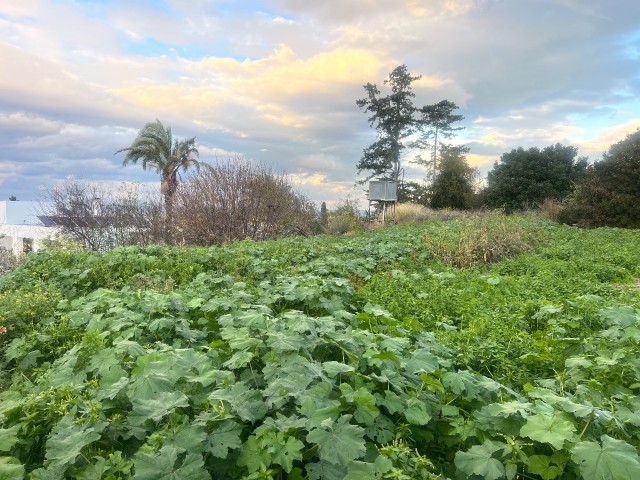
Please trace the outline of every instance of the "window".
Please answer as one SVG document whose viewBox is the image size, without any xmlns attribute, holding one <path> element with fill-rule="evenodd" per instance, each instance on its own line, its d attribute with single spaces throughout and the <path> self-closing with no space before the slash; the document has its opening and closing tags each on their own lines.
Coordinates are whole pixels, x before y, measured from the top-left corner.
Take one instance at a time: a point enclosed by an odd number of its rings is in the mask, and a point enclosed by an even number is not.
<svg viewBox="0 0 640 480">
<path fill-rule="evenodd" d="M 31 238 L 23 238 L 23 246 L 22 250 L 24 254 L 27 254 L 33 251 L 33 239 Z"/>
</svg>

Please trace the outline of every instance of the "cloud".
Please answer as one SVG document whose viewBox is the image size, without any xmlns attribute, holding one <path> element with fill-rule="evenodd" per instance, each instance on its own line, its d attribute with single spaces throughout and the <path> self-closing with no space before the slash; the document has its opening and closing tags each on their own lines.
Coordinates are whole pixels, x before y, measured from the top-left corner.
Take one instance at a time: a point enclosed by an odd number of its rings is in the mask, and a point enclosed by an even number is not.
<svg viewBox="0 0 640 480">
<path fill-rule="evenodd" d="M 150 2 L 59 2 L 51 0 L 26 0 L 0 3 L 0 167 L 1 197 L 10 190 L 23 197 L 41 185 L 80 170 L 94 179 L 115 182 L 127 179 L 155 182 L 156 178 L 138 167 L 122 167 L 114 151 L 129 144 L 143 124 L 158 117 L 180 137 L 197 136 L 203 159 L 239 154 L 293 175 L 314 198 L 329 200 L 353 190 L 358 159 L 376 135 L 354 102 L 365 94 L 361 85 L 370 82 L 380 85 L 394 67 L 403 64 L 423 78 L 414 84 L 417 106 L 448 99 L 460 105 L 466 128 L 457 139 L 471 147 L 470 162 L 484 169 L 511 148 L 569 143 L 595 158 L 635 127 L 640 116 L 640 84 L 637 65 L 640 3 L 623 0 L 608 1 L 542 0 L 536 3 L 489 0 L 367 0 L 310 2 L 305 0 L 210 1 L 206 0 Z M 419 178 L 424 172 L 409 165 L 406 171 Z"/>
<path fill-rule="evenodd" d="M 599 160 L 604 152 L 606 152 L 612 145 L 625 139 L 627 135 L 631 134 L 640 129 L 640 118 L 636 118 L 622 124 L 605 128 L 598 132 L 598 134 L 590 138 L 576 139 L 575 144 L 580 148 L 580 155 L 585 155 L 590 157 L 594 160 Z"/>
</svg>

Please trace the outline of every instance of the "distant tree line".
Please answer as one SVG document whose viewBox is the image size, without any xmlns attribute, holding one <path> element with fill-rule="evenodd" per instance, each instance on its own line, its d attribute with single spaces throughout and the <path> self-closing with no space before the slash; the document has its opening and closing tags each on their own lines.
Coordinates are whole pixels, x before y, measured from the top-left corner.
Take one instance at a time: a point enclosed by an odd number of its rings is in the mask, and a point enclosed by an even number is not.
<svg viewBox="0 0 640 480">
<path fill-rule="evenodd" d="M 197 161 L 199 155 L 194 137 L 186 140 L 174 139 L 170 128 L 157 121 L 145 124 L 129 147 L 121 149 L 115 153 L 126 152 L 122 165 L 140 162 L 143 168 L 157 172 L 160 177 L 160 194 L 127 185 L 117 189 L 83 180 L 67 180 L 48 190 L 49 210 L 42 213 L 66 235 L 87 248 L 95 250 L 108 250 L 119 246 L 159 244 L 182 245 L 214 245 L 242 239 L 264 239 L 295 235 L 311 235 L 324 230 L 314 205 L 296 190 L 286 176 L 278 174 L 266 166 L 253 164 L 239 157 L 211 165 Z"/>
<path fill-rule="evenodd" d="M 213 165 L 199 162 L 195 139 L 173 141 L 170 130 L 157 121 L 145 126 L 129 148 L 119 150 L 127 153 L 124 164 L 141 161 L 143 168 L 158 171 L 161 182 L 160 194 L 126 185 L 118 189 L 81 180 L 67 180 L 50 189 L 47 195 L 51 208 L 43 213 L 68 236 L 89 249 L 104 250 L 127 245 L 171 244 L 186 245 L 214 245 L 242 239 L 265 239 L 296 235 L 311 235 L 321 233 L 344 233 L 362 228 L 357 202 L 346 199 L 329 211 L 324 201 L 318 213 L 315 205 L 296 190 L 286 176 L 277 174 L 266 166 L 253 164 L 241 158 L 232 159 Z M 468 147 L 440 143 L 432 158 L 437 158 L 437 170 L 428 183 L 405 182 L 399 193 L 399 200 L 440 209 L 445 208 L 463 210 L 478 208 L 501 209 L 507 213 L 538 208 L 552 200 L 557 207 L 556 220 L 583 227 L 613 226 L 640 229 L 640 129 L 610 147 L 601 160 L 590 165 L 585 158 L 579 157 L 577 147 L 556 144 L 543 148 L 517 148 L 503 154 L 489 173 L 486 185 L 480 189 L 477 169 L 469 167 L 466 157 Z M 388 166 L 397 173 L 399 163 L 380 164 L 381 172 Z M 438 127 L 439 135 L 447 139 L 446 128 Z"/>
<path fill-rule="evenodd" d="M 366 96 L 355 103 L 369 115 L 369 123 L 376 130 L 377 140 L 363 150 L 363 155 L 357 165 L 358 173 L 366 172 L 367 176 L 358 183 L 363 183 L 373 178 L 398 182 L 398 201 L 415 203 L 437 209 L 447 208 L 456 209 L 486 208 L 501 209 L 507 213 L 539 208 L 545 203 L 554 202 L 557 206 L 557 220 L 585 227 L 614 226 L 640 228 L 640 130 L 610 147 L 601 160 L 590 165 L 585 157 L 579 157 L 577 147 L 554 144 L 541 149 L 537 147 L 526 149 L 520 147 L 503 154 L 488 174 L 486 186 L 481 187 L 477 170 L 469 166 L 466 158 L 469 148 L 444 143 L 443 139 L 450 139 L 461 127 L 456 125 L 465 117 L 455 113 L 458 107 L 452 102 L 445 100 L 418 108 L 414 106 L 412 86 L 421 77 L 411 75 L 404 64 L 393 70 L 384 83 L 386 94 L 375 84 L 364 84 Z M 412 162 L 426 167 L 425 181 L 401 181 L 403 150 L 408 149 L 429 151 L 426 159 L 419 153 Z"/>
</svg>

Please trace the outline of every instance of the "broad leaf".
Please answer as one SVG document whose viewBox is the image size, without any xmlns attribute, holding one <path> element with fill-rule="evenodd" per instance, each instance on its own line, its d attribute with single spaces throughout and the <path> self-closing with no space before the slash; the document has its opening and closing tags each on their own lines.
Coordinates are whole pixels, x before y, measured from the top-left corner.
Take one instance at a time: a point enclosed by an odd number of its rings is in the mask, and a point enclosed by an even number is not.
<svg viewBox="0 0 640 480">
<path fill-rule="evenodd" d="M 528 472 L 534 474 L 541 476 L 543 480 L 552 480 L 562 474 L 562 469 L 558 466 L 550 464 L 551 458 L 547 456 L 539 455 L 533 455 L 529 457 L 529 463 L 527 467 Z"/>
<path fill-rule="evenodd" d="M 318 446 L 320 459 L 335 465 L 346 466 L 349 462 L 362 456 L 366 451 L 364 437 L 364 429 L 356 425 L 350 425 L 351 415 L 344 415 L 338 419 L 338 421 L 327 426 L 323 425 L 310 431 L 306 438 L 308 442 L 317 444 Z"/>
<path fill-rule="evenodd" d="M 327 361 L 322 364 L 324 370 L 330 378 L 335 378 L 338 374 L 349 373 L 355 371 L 355 367 L 340 362 L 334 361 Z"/>
<path fill-rule="evenodd" d="M 255 435 L 251 435 L 242 445 L 242 449 L 238 458 L 237 465 L 246 467 L 250 473 L 256 472 L 262 467 L 269 467 L 272 462 L 272 455 L 270 451 L 265 448 L 260 438 L 256 437 Z"/>
<path fill-rule="evenodd" d="M 205 450 L 212 454 L 214 456 L 220 458 L 227 458 L 229 450 L 237 449 L 241 448 L 242 444 L 241 438 L 242 430 L 241 426 L 230 420 L 226 420 L 218 427 L 210 433 L 205 443 Z"/>
<path fill-rule="evenodd" d="M 613 306 L 605 308 L 599 312 L 600 316 L 607 321 L 608 325 L 616 325 L 624 328 L 634 324 L 640 322 L 640 317 L 633 306 L 627 306 Z"/>
<path fill-rule="evenodd" d="M 129 421 L 134 425 L 142 425 L 146 420 L 150 420 L 157 422 L 180 407 L 184 408 L 189 406 L 189 400 L 187 396 L 180 392 L 161 392 L 156 395 L 156 398 L 148 400 L 137 400 L 133 401 L 133 407 L 132 411 L 129 415 Z"/>
<path fill-rule="evenodd" d="M 414 351 L 409 359 L 406 360 L 406 368 L 409 373 L 427 373 L 434 372 L 439 366 L 439 360 L 430 350 L 423 348 Z"/>
<path fill-rule="evenodd" d="M 521 435 L 543 443 L 548 443 L 557 449 L 562 449 L 564 442 L 572 439 L 576 430 L 575 425 L 561 414 L 557 414 L 550 416 L 540 414 L 536 414 L 527 418 L 525 425 L 520 430 Z"/>
<path fill-rule="evenodd" d="M 602 446 L 598 443 L 589 441 L 581 442 L 571 449 L 571 456 L 573 461 L 578 464 L 580 471 L 585 479 L 627 480 L 640 478 L 640 459 L 635 448 L 626 442 L 602 435 Z"/>
<path fill-rule="evenodd" d="M 349 464 L 347 476 L 343 480 L 357 480 L 370 479 L 372 480 L 384 478 L 383 475 L 393 469 L 393 463 L 389 458 L 382 456 L 378 456 L 374 463 L 367 463 L 359 461 L 354 461 Z"/>
<path fill-rule="evenodd" d="M 127 395 L 132 401 L 141 400 L 151 400 L 157 397 L 160 393 L 172 392 L 175 382 L 166 373 L 149 373 L 138 376 L 134 381 L 130 382 L 127 388 Z"/>
<path fill-rule="evenodd" d="M 389 413 L 394 414 L 402 411 L 406 408 L 406 403 L 402 397 L 391 391 L 385 391 L 385 395 L 384 399 L 381 404 L 387 409 Z"/>
<path fill-rule="evenodd" d="M 425 425 L 432 419 L 431 415 L 427 412 L 426 407 L 426 403 L 420 399 L 414 398 L 407 398 L 407 407 L 405 411 L 404 410 L 404 415 L 408 422 L 415 425 Z"/>
<path fill-rule="evenodd" d="M 347 472 L 345 467 L 338 466 L 325 461 L 320 461 L 322 462 L 308 464 L 305 466 L 309 480 L 344 480 Z"/>
<path fill-rule="evenodd" d="M 456 467 L 469 476 L 474 475 L 480 475 L 486 480 L 496 480 L 505 476 L 505 468 L 502 462 L 497 459 L 492 457 L 493 453 L 501 449 L 499 445 L 487 440 L 481 445 L 474 446 L 466 452 L 457 452 L 455 456 L 455 463 Z"/>
<path fill-rule="evenodd" d="M 13 457 L 0 457 L 0 480 L 23 480 L 25 477 L 25 472 L 24 467 L 17 458 Z"/>
<path fill-rule="evenodd" d="M 73 424 L 65 428 L 56 429 L 49 439 L 46 444 L 46 459 L 51 466 L 60 466 L 73 464 L 84 447 L 99 439 L 101 435 L 92 428 L 77 424 Z"/>
<path fill-rule="evenodd" d="M 201 454 L 192 454 L 180 455 L 179 450 L 173 447 L 164 447 L 156 454 L 138 453 L 134 456 L 135 480 L 209 480 L 210 476 L 205 468 Z"/>
<path fill-rule="evenodd" d="M 168 428 L 162 444 L 164 446 L 171 446 L 176 448 L 180 451 L 186 451 L 190 453 L 202 453 L 207 435 L 203 427 L 198 425 L 189 425 L 189 421 L 188 417 L 184 416 L 185 422 L 174 427 Z"/>
<path fill-rule="evenodd" d="M 0 451 L 8 452 L 19 440 L 18 433 L 22 425 L 18 424 L 6 429 L 0 428 Z"/>
<path fill-rule="evenodd" d="M 293 469 L 293 462 L 297 460 L 302 460 L 302 455 L 301 451 L 304 447 L 304 443 L 293 437 L 288 437 L 285 442 L 277 443 L 274 447 L 273 462 L 282 466 L 283 470 L 288 473 Z M 279 432 L 278 436 L 283 435 Z"/>
</svg>

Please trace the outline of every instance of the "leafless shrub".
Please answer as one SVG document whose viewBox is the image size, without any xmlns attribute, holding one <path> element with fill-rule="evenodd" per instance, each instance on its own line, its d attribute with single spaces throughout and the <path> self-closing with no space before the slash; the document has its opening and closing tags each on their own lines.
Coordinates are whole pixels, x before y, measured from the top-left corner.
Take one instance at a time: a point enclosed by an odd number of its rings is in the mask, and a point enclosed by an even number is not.
<svg viewBox="0 0 640 480">
<path fill-rule="evenodd" d="M 277 174 L 267 166 L 253 164 L 241 158 L 234 158 L 195 172 L 179 187 L 174 203 L 175 239 L 177 243 L 196 245 L 206 245 L 219 244 L 241 239 L 265 239 L 296 235 L 308 235 L 316 232 L 318 222 L 314 205 L 296 191 L 286 176 Z"/>
<path fill-rule="evenodd" d="M 160 198 L 130 185 L 124 185 L 116 189 L 112 187 L 83 180 L 69 179 L 49 189 L 47 195 L 48 205 L 42 213 L 44 218 L 52 224 L 60 227 L 63 235 L 80 243 L 86 248 L 94 250 L 108 250 L 119 246 L 132 245 L 144 245 L 160 242 L 163 237 L 162 220 L 163 211 Z"/>
</svg>

